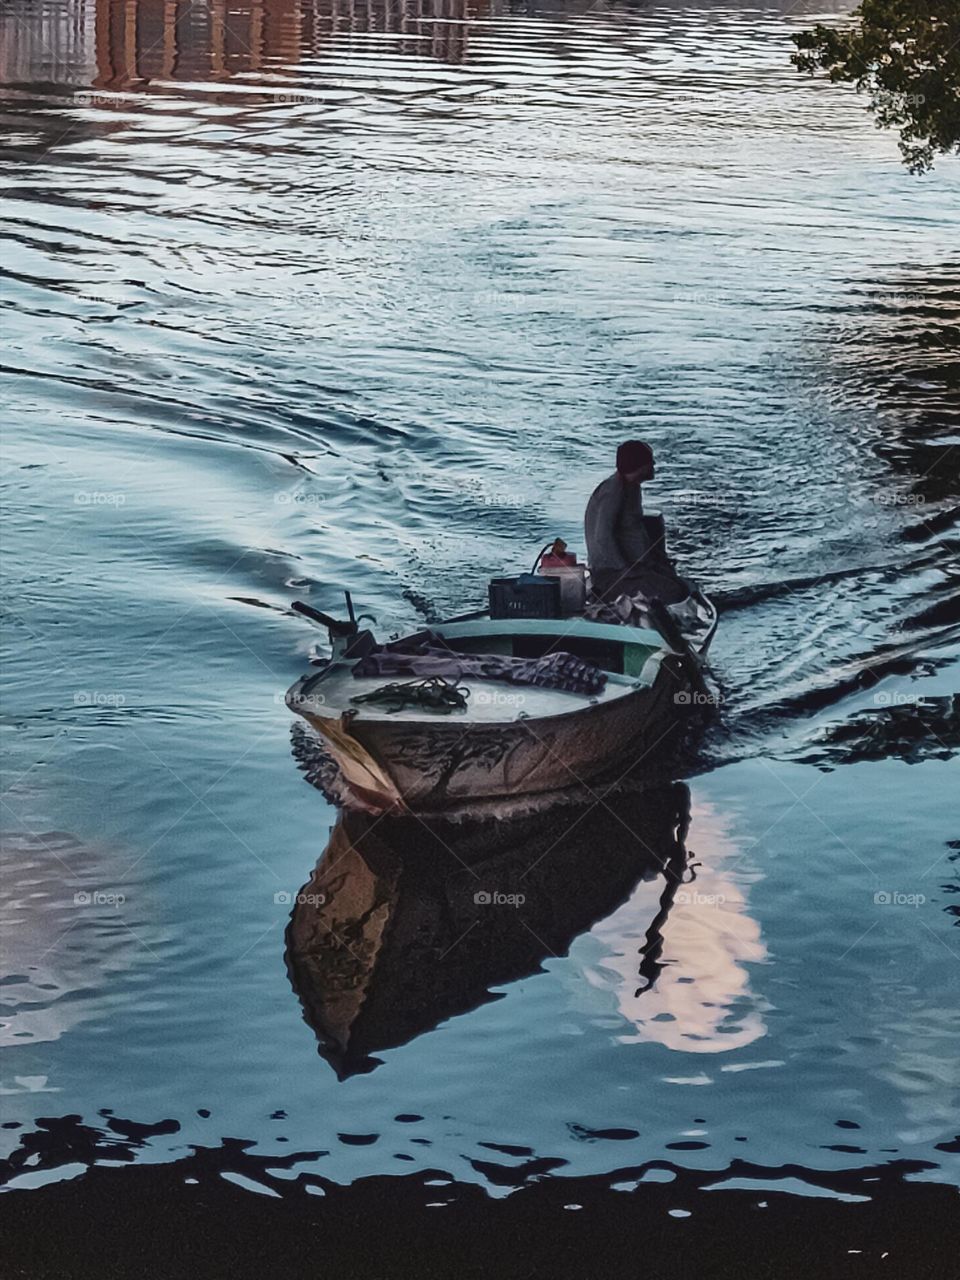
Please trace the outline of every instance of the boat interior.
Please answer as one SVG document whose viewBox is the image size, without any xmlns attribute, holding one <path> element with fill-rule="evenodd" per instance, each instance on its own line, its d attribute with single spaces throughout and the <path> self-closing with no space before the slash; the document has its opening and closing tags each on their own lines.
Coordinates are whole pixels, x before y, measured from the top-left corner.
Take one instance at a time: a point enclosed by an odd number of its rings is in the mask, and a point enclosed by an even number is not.
<svg viewBox="0 0 960 1280">
<path fill-rule="evenodd" d="M 571 619 L 492 620 L 485 618 L 438 624 L 422 632 L 423 640 L 432 634 L 458 653 L 535 658 L 562 651 L 596 664 L 608 674 L 607 684 L 599 694 L 586 694 L 477 678 L 471 674 L 461 683 L 469 689 L 468 706 L 450 714 L 460 721 L 503 723 L 526 717 L 542 718 L 580 710 L 587 706 L 615 700 L 652 683 L 658 663 L 650 661 L 663 652 L 663 640 L 653 631 Z M 390 711 L 372 704 L 357 706 L 352 700 L 381 688 L 387 681 L 385 676 L 354 678 L 352 659 L 339 659 L 302 683 L 296 694 L 295 708 L 322 718 L 338 717 L 350 709 L 367 720 L 424 721 L 423 708 L 411 707 Z"/>
<path fill-rule="evenodd" d="M 464 653 L 488 653 L 521 658 L 538 658 L 554 652 L 563 651 L 595 664 L 607 673 L 642 678 L 643 670 L 652 655 L 664 649 L 664 641 L 656 631 L 588 621 L 582 618 L 497 620 L 485 619 L 451 622 L 434 626 L 430 630 L 451 648 Z"/>
</svg>

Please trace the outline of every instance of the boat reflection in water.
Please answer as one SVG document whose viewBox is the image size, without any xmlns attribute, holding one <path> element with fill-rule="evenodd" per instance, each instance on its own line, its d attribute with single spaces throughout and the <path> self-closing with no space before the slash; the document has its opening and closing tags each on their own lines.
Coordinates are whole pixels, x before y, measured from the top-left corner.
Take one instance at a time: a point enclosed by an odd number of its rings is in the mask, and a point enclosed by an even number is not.
<svg viewBox="0 0 960 1280">
<path fill-rule="evenodd" d="M 655 894 L 646 935 L 635 944 L 632 990 L 654 989 L 662 966 L 663 929 L 687 871 L 686 839 L 690 793 L 684 784 L 667 784 L 497 821 L 431 822 L 429 827 L 417 818 L 381 818 L 343 811 L 310 881 L 301 889 L 287 932 L 287 965 L 307 1021 L 319 1037 L 320 1051 L 341 1078 L 378 1066 L 374 1053 L 405 1043 L 449 1018 L 496 998 L 489 989 L 537 972 L 546 958 L 565 954 L 576 937 L 625 903 L 640 881 L 663 881 Z"/>
</svg>

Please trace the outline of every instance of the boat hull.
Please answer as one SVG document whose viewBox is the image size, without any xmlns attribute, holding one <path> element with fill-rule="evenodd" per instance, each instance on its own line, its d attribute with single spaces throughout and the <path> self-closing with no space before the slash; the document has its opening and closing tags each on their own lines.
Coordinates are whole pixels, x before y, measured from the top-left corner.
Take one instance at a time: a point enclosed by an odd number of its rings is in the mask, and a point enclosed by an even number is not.
<svg viewBox="0 0 960 1280">
<path fill-rule="evenodd" d="M 373 812 L 443 813 L 467 806 L 471 808 L 584 786 L 600 776 L 643 769 L 656 752 L 659 759 L 682 724 L 693 697 L 682 663 L 675 655 L 664 653 L 652 682 L 615 699 L 563 714 L 516 720 L 499 725 L 458 722 L 455 717 L 429 722 L 369 720 L 348 713 L 335 717 L 312 713 L 298 698 L 299 685 L 294 685 L 288 700 L 323 739 L 324 749 L 336 764 L 336 785 L 330 789 L 345 805 Z"/>
</svg>

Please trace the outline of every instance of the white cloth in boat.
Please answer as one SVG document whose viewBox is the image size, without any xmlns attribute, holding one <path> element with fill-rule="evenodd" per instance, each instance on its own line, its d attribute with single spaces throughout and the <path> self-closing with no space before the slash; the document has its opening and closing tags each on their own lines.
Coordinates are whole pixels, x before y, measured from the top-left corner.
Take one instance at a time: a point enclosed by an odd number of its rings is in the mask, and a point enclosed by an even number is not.
<svg viewBox="0 0 960 1280">
<path fill-rule="evenodd" d="M 539 658 L 516 658 L 502 655 L 462 654 L 445 647 L 438 637 L 430 637 L 418 642 L 401 642 L 381 647 L 360 659 L 352 670 L 356 678 L 387 677 L 427 678 L 437 676 L 456 681 L 475 679 L 536 686 L 592 696 L 601 692 L 607 683 L 607 674 L 594 664 L 566 652 L 554 652 Z"/>
</svg>

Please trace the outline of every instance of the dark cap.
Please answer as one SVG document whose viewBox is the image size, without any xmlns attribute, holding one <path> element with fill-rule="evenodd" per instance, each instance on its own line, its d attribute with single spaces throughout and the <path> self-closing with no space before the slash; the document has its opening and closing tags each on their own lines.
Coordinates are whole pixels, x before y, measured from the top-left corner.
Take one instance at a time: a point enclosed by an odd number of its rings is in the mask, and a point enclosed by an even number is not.
<svg viewBox="0 0 960 1280">
<path fill-rule="evenodd" d="M 651 447 L 643 441 L 628 441 L 621 444 L 617 449 L 616 464 L 618 472 L 622 475 L 632 473 L 653 464 L 653 453 Z"/>
</svg>

